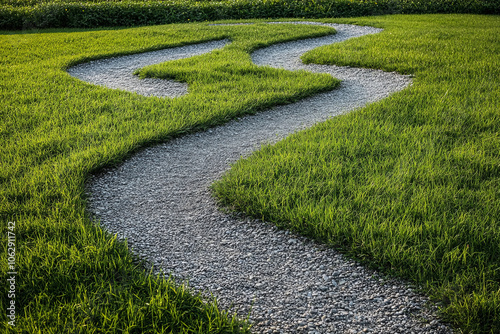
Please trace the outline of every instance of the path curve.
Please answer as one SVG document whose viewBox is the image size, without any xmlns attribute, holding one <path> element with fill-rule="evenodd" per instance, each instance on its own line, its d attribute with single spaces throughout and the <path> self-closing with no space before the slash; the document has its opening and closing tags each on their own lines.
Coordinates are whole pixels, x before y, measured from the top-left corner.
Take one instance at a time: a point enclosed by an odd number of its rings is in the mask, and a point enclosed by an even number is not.
<svg viewBox="0 0 500 334">
<path fill-rule="evenodd" d="M 225 40 L 214 41 L 148 52 L 118 57 L 97 60 L 81 64 L 68 68 L 67 72 L 74 77 L 89 83 L 115 89 L 119 89 L 137 93 L 146 96 L 169 97 L 178 97 L 188 93 L 188 84 L 171 80 L 165 80 L 154 78 L 139 79 L 139 76 L 133 74 L 135 70 L 151 65 L 168 61 L 186 58 L 210 52 L 216 49 L 221 48 L 228 44 L 230 40 L 224 39 Z"/>
<path fill-rule="evenodd" d="M 244 117 L 210 130 L 181 137 L 138 153 L 118 167 L 93 176 L 88 184 L 89 210 L 98 218 L 105 229 L 127 239 L 133 251 L 150 261 L 158 269 L 189 280 L 190 286 L 196 290 L 213 292 L 223 308 L 231 306 L 242 316 L 250 315 L 255 333 L 452 333 L 450 329 L 438 321 L 433 313 L 422 306 L 428 299 L 415 293 L 405 284 L 395 280 L 383 281 L 377 274 L 358 265 L 331 249 L 277 229 L 272 225 L 254 220 L 229 216 L 219 211 L 207 187 L 229 168 L 229 164 L 259 148 L 261 144 L 276 141 L 293 132 L 383 98 L 408 86 L 411 79 L 394 73 L 334 66 L 303 65 L 298 58 L 305 51 L 318 46 L 381 31 L 373 28 L 331 24 L 337 31 L 336 35 L 274 45 L 254 52 L 251 59 L 257 64 L 330 73 L 343 81 L 339 89 L 317 95 L 286 106 L 279 106 L 253 116 Z"/>
</svg>

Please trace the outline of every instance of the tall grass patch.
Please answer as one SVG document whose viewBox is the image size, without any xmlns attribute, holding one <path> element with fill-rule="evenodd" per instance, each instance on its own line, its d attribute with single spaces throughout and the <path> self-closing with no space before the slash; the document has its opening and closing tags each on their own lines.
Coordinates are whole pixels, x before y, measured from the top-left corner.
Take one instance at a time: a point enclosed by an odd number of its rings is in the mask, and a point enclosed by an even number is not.
<svg viewBox="0 0 500 334">
<path fill-rule="evenodd" d="M 227 205 L 253 216 L 272 221 L 284 228 L 322 240 L 386 272 L 409 279 L 424 288 L 439 303 L 443 317 L 466 332 L 479 333 L 500 333 L 500 33 L 500 19 L 494 16 L 446 15 L 425 15 L 421 16 L 394 16 L 339 20 L 335 22 L 375 25 L 386 29 L 382 33 L 319 48 L 303 56 L 304 62 L 376 68 L 414 75 L 414 82 L 411 87 L 384 100 L 294 135 L 273 146 L 267 146 L 247 159 L 239 161 L 214 187 L 215 193 Z"/>
</svg>

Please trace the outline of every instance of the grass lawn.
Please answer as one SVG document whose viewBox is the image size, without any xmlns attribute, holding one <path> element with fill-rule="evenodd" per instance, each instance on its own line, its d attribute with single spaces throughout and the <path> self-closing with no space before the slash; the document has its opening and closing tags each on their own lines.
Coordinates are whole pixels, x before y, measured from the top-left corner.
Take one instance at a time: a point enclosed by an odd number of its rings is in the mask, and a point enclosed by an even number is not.
<svg viewBox="0 0 500 334">
<path fill-rule="evenodd" d="M 131 255 L 126 246 L 101 230 L 86 216 L 84 189 L 86 176 L 104 166 L 115 164 L 140 147 L 219 124 L 237 116 L 335 87 L 339 82 L 326 75 L 289 72 L 251 65 L 248 51 L 280 41 L 330 33 L 331 29 L 320 27 L 273 25 L 210 27 L 199 23 L 124 29 L 3 32 L 0 36 L 0 118 L 0 217 L 2 224 L 0 247 L 6 254 L 8 222 L 15 222 L 16 250 L 16 328 L 8 327 L 5 312 L 0 312 L 2 330 L 32 333 L 158 333 L 245 333 L 247 325 L 171 280 L 149 277 L 140 260 Z M 295 135 L 240 162 L 215 187 L 216 194 L 229 206 L 327 242 L 374 266 L 416 282 L 442 305 L 443 316 L 467 332 L 500 333 L 500 84 L 500 20 L 499 16 L 432 15 L 374 17 L 339 21 L 385 27 L 385 32 L 308 53 L 304 61 L 380 68 L 415 75 L 414 86 L 390 98 Z M 146 68 L 141 75 L 173 78 L 190 83 L 190 94 L 177 99 L 160 99 L 89 85 L 70 77 L 63 69 L 73 64 L 93 59 L 229 37 L 234 42 L 219 52 Z M 7 257 L 2 257 L 2 280 L 9 279 Z M 9 305 L 6 283 L 0 293 L 1 305 Z"/>
<path fill-rule="evenodd" d="M 442 316 L 466 332 L 479 333 L 500 333 L 500 16 L 425 15 L 421 16 L 390 16 L 334 20 L 338 22 L 370 25 L 385 28 L 383 33 L 316 49 L 303 56 L 304 62 L 376 68 L 414 75 L 413 86 L 382 101 L 343 116 L 337 117 L 306 131 L 296 134 L 273 146 L 268 146 L 244 160 L 238 161 L 213 190 L 225 205 L 275 223 L 284 228 L 319 239 L 383 271 L 406 278 L 418 284 L 441 305 Z"/>
<path fill-rule="evenodd" d="M 89 174 L 106 165 L 113 165 L 138 148 L 188 132 L 207 128 L 246 113 L 252 113 L 272 105 L 292 101 L 313 93 L 334 88 L 339 82 L 329 76 L 256 67 L 251 62 L 248 52 L 257 47 L 288 40 L 332 33 L 330 28 L 310 26 L 270 25 L 211 27 L 200 23 L 124 29 L 90 30 L 60 30 L 5 32 L 1 33 L 0 82 L 0 215 L 2 229 L 0 247 L 3 255 L 7 250 L 7 231 L 15 234 L 15 266 L 9 270 L 6 255 L 1 258 L 2 282 L 11 277 L 8 271 L 17 270 L 14 299 L 8 297 L 9 284 L 1 284 L 0 299 L 5 311 L 0 312 L 1 332 L 38 333 L 228 333 L 245 332 L 246 324 L 219 310 L 213 301 L 206 301 L 173 281 L 147 276 L 147 269 L 128 250 L 126 246 L 104 232 L 90 220 L 85 211 L 84 183 Z M 87 84 L 71 77 L 64 71 L 68 66 L 87 60 L 229 37 L 234 42 L 222 50 L 194 58 L 172 62 L 155 70 L 158 75 L 171 77 L 190 83 L 190 94 L 176 99 L 149 98 L 135 94 Z M 8 326 L 5 309 L 12 299 L 16 301 L 15 327 Z M 7 222 L 15 222 L 14 228 Z"/>
</svg>

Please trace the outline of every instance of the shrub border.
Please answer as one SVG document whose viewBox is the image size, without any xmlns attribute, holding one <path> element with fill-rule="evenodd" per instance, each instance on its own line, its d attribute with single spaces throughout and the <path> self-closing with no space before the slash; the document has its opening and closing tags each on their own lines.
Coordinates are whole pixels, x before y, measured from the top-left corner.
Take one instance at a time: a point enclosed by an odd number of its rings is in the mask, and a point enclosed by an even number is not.
<svg viewBox="0 0 500 334">
<path fill-rule="evenodd" d="M 293 17 L 312 18 L 345 17 L 390 14 L 466 13 L 483 14 L 500 14 L 500 5 L 494 0 L 443 0 L 439 1 L 427 0 L 241 0 L 212 2 L 176 0 L 169 1 L 146 1 L 142 2 L 130 1 L 108 2 L 50 2 L 21 7 L 6 5 L 0 6 L 0 29 L 12 30 L 42 28 L 83 28 L 150 25 L 228 19 L 288 18 Z"/>
</svg>

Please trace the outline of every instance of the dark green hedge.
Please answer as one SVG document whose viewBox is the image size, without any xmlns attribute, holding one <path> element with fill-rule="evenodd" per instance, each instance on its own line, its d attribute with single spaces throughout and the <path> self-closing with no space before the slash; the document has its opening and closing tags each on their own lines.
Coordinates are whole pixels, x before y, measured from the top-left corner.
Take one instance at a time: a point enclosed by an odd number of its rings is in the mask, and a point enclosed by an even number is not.
<svg viewBox="0 0 500 334">
<path fill-rule="evenodd" d="M 0 29 L 13 29 L 78 27 L 129 26 L 226 19 L 295 17 L 313 18 L 358 16 L 403 13 L 457 13 L 500 14 L 499 0 L 251 0 L 207 1 L 178 0 L 164 1 L 132 1 L 82 2 L 61 1 L 57 2 L 40 2 L 30 6 L 18 6 L 21 5 L 35 3 L 36 0 L 5 0 L 0 9 Z"/>
</svg>

